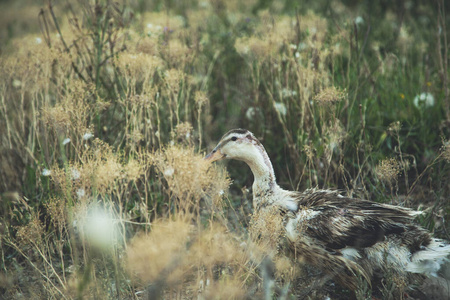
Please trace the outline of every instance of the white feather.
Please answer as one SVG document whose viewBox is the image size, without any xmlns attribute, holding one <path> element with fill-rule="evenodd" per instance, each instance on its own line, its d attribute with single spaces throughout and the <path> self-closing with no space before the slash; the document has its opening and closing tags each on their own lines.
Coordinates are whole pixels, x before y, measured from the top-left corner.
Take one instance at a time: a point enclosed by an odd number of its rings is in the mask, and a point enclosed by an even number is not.
<svg viewBox="0 0 450 300">
<path fill-rule="evenodd" d="M 341 250 L 341 255 L 342 253 L 343 257 L 351 260 L 356 261 L 356 260 L 361 258 L 361 256 L 357 250 L 354 248 L 350 248 L 348 247 Z"/>
<path fill-rule="evenodd" d="M 294 212 L 297 211 L 298 207 L 297 203 L 295 201 L 291 200 L 285 200 L 279 205 L 289 210 Z"/>
<path fill-rule="evenodd" d="M 299 235 L 298 225 L 317 216 L 317 215 L 321 212 L 308 209 L 303 209 L 298 212 L 296 218 L 294 219 L 289 219 L 285 227 L 286 229 L 287 236 L 291 241 L 295 241 L 298 239 Z"/>
<path fill-rule="evenodd" d="M 378 268 L 382 269 L 388 265 L 393 268 L 399 271 L 401 270 L 405 271 L 407 265 L 410 261 L 410 257 L 411 255 L 409 250 L 407 247 L 398 245 L 395 239 L 388 238 L 386 241 L 378 243 L 368 248 L 364 249 L 368 259 Z"/>
<path fill-rule="evenodd" d="M 424 249 L 417 252 L 411 257 L 411 261 L 406 267 L 407 271 L 414 273 L 421 273 L 426 275 L 437 276 L 437 273 L 441 267 L 444 262 L 448 261 L 448 257 L 450 254 L 450 244 L 446 244 L 438 239 L 433 239 L 429 246 Z"/>
<path fill-rule="evenodd" d="M 296 219 L 289 219 L 285 227 L 286 229 L 286 234 L 287 238 L 294 242 L 297 238 L 298 236 L 297 227 L 297 223 Z"/>
</svg>

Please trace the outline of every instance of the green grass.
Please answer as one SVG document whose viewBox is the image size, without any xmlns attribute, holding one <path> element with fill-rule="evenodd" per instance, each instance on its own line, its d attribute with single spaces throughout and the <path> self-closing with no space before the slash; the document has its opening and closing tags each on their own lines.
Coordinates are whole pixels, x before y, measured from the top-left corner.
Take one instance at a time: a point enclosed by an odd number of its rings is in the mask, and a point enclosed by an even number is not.
<svg viewBox="0 0 450 300">
<path fill-rule="evenodd" d="M 335 188 L 351 195 L 428 211 L 419 222 L 440 237 L 448 239 L 450 176 L 450 118 L 448 88 L 447 7 L 443 1 L 424 3 L 413 1 L 397 4 L 387 2 L 331 1 L 187 1 L 123 2 L 97 1 L 96 5 L 74 0 L 66 4 L 25 1 L 3 2 L 0 42 L 0 134 L 1 258 L 0 292 L 10 299 L 25 297 L 51 298 L 142 299 L 142 291 L 167 298 L 198 297 L 198 287 L 210 279 L 211 291 L 203 287 L 205 298 L 257 298 L 262 296 L 258 248 L 245 252 L 239 244 L 249 242 L 247 230 L 251 208 L 247 191 L 253 180 L 250 170 L 241 162 L 227 163 L 228 177 L 222 164 L 206 171 L 200 160 L 230 128 L 242 127 L 251 130 L 263 143 L 272 160 L 279 184 L 290 189 L 317 187 Z M 112 212 L 119 235 L 109 250 L 97 249 L 84 234 L 80 223 L 96 205 Z M 189 233 L 189 241 L 174 236 L 184 253 L 181 257 L 156 249 L 140 260 L 129 253 L 134 246 L 146 253 L 151 241 L 170 242 L 171 238 L 159 237 L 158 226 L 193 226 L 197 230 Z M 290 285 L 289 296 L 302 294 L 302 289 L 294 287 L 295 280 L 283 278 L 277 282 L 280 296 Z M 311 298 L 327 295 L 344 298 L 347 292 L 328 286 L 310 293 Z M 415 105 L 413 98 L 427 92 L 434 97 L 434 105 Z M 207 263 L 188 254 L 191 247 L 202 249 L 213 258 Z M 221 260 L 218 242 L 222 241 L 235 256 Z M 148 276 L 135 277 L 133 268 L 141 262 L 150 271 Z M 222 239 L 208 244 L 204 238 L 214 233 Z M 370 295 L 370 289 L 362 283 L 360 297 Z M 162 291 L 149 288 L 155 282 L 165 287 Z M 148 262 L 156 261 L 165 256 L 164 264 L 156 266 Z M 388 170 L 399 173 L 386 181 Z M 44 167 L 52 173 L 44 177 Z M 82 139 L 88 132 L 94 137 Z"/>
</svg>

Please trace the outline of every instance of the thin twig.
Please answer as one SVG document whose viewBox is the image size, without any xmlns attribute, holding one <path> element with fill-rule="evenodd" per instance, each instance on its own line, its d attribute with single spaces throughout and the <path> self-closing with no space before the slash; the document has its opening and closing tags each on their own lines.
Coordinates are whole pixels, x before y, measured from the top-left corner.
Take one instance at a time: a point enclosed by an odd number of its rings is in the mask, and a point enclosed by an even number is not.
<svg viewBox="0 0 450 300">
<path fill-rule="evenodd" d="M 46 276 L 31 260 L 25 253 L 23 253 L 19 247 L 13 243 L 7 240 L 4 241 L 11 246 L 19 252 L 23 257 L 27 259 L 27 260 L 31 265 L 34 268 L 39 272 L 39 274 L 45 278 L 61 295 L 64 299 L 68 299 L 64 294 L 51 280 L 51 279 Z"/>
<path fill-rule="evenodd" d="M 44 36 L 44 40 L 46 41 L 48 47 L 51 48 L 51 40 L 49 31 L 48 26 L 47 17 L 46 19 L 44 9 L 41 9 L 38 16 L 39 24 L 41 31 L 42 32 Z"/>
<path fill-rule="evenodd" d="M 53 22 L 57 30 L 62 43 L 66 51 L 71 59 L 72 63 L 71 62 L 72 67 L 77 75 L 85 82 L 87 83 L 86 79 L 84 77 L 81 73 L 73 60 L 73 58 L 69 48 L 66 43 L 64 39 L 60 28 L 57 19 L 53 10 L 53 7 L 51 3 L 51 0 L 49 0 L 48 3 L 48 7 L 53 20 Z"/>
</svg>

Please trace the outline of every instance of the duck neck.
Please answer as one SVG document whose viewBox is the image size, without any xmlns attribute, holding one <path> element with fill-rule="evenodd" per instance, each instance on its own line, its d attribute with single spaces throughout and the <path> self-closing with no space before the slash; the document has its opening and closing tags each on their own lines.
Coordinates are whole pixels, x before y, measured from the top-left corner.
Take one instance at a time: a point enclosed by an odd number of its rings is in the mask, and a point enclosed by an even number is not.
<svg viewBox="0 0 450 300">
<path fill-rule="evenodd" d="M 270 195 L 275 191 L 278 186 L 276 182 L 276 179 L 271 161 L 264 148 L 262 146 L 258 148 L 256 155 L 253 155 L 251 159 L 245 161 L 249 166 L 254 176 L 253 191 L 254 205 L 257 206 L 263 203 L 258 202 L 263 202 L 267 199 L 270 199 Z"/>
</svg>

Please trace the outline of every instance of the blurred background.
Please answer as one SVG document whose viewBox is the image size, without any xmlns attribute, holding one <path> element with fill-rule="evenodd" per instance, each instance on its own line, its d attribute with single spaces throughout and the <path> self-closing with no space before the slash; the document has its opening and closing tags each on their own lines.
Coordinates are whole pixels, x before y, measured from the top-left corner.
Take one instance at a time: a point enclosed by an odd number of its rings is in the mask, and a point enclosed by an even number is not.
<svg viewBox="0 0 450 300">
<path fill-rule="evenodd" d="M 202 231 L 218 233 L 236 251 L 247 236 L 253 178 L 249 168 L 242 162 L 228 162 L 206 167 L 201 159 L 228 130 L 239 127 L 249 129 L 261 140 L 272 160 L 280 186 L 294 191 L 313 187 L 339 189 L 347 195 L 426 211 L 418 222 L 440 237 L 449 239 L 447 221 L 450 211 L 450 113 L 448 55 L 449 2 L 441 1 L 244 1 L 48 1 L 0 1 L 0 176 L 2 253 L 0 287 L 7 298 L 18 299 L 23 296 L 108 298 L 113 296 L 139 298 L 137 286 L 155 282 L 166 282 L 154 295 L 174 296 L 163 287 L 175 285 L 176 297 L 184 297 L 213 277 L 217 292 L 236 289 L 236 298 L 258 296 L 246 294 L 257 281 L 257 263 L 241 252 L 242 261 L 221 261 L 213 255 L 209 265 L 186 254 L 185 260 L 198 262 L 197 276 L 184 269 L 177 274 L 170 266 L 183 264 L 169 254 L 164 265 L 144 267 L 154 275 L 133 282 L 127 265 L 138 266 L 163 255 L 158 247 L 149 258 L 129 254 L 127 245 L 136 234 L 154 232 L 153 241 L 166 236 L 152 229 L 152 223 L 187 234 L 173 238 L 175 254 L 186 241 L 190 226 L 197 227 L 196 240 L 206 244 Z M 229 266 L 229 277 L 198 275 L 217 272 L 217 264 Z M 147 249 L 155 243 L 143 239 L 137 248 Z M 106 258 L 99 249 L 113 243 Z M 122 255 L 131 255 L 129 263 L 120 262 Z M 195 283 L 196 288 L 186 289 L 186 282 Z M 41 286 L 30 288 L 29 283 L 43 282 Z M 219 222 L 220 231 L 212 222 Z"/>
</svg>

